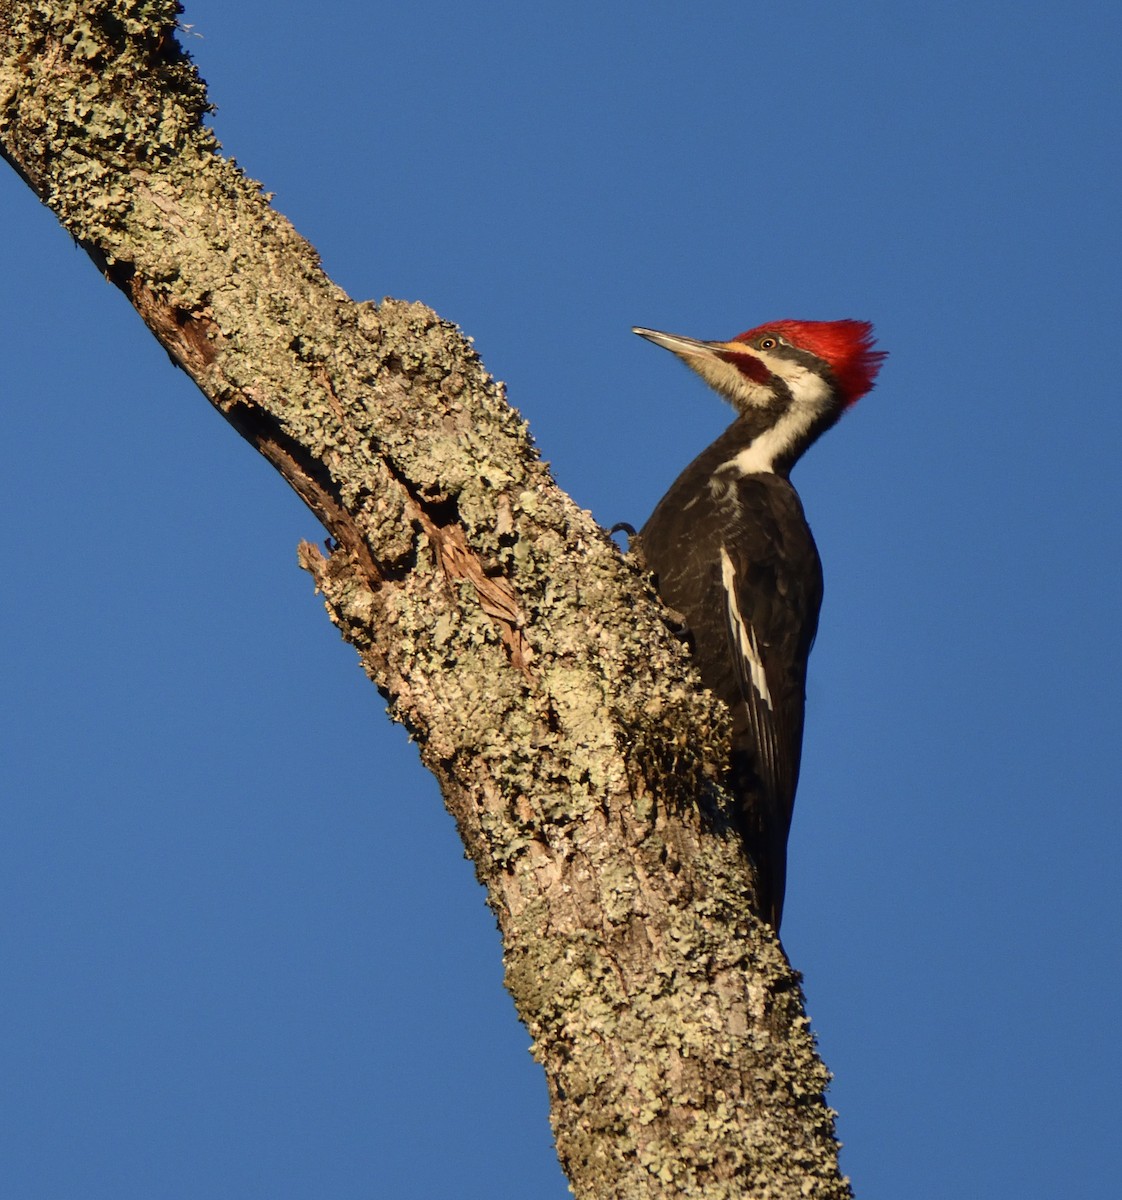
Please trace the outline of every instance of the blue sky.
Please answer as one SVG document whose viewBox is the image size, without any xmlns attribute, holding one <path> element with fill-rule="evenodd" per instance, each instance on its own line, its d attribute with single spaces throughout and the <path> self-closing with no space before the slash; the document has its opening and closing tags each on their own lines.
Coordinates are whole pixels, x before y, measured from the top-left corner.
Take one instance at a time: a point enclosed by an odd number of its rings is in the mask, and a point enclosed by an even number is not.
<svg viewBox="0 0 1122 1200">
<path fill-rule="evenodd" d="M 463 327 L 527 419 L 561 483 L 603 522 L 642 521 L 681 466 L 724 427 L 730 413 L 670 356 L 629 335 L 631 324 L 720 338 L 775 317 L 871 318 L 890 357 L 877 387 L 795 470 L 826 567 L 826 600 L 809 683 L 807 744 L 794 828 L 784 936 L 830 1069 L 847 1171 L 862 1199 L 1113 1194 L 1117 1184 L 1119 873 L 1119 268 L 1118 62 L 1122 14 L 1116 5 L 893 4 L 399 5 L 187 2 L 185 41 L 210 85 L 219 139 L 321 252 L 327 270 L 354 298 L 420 298 Z M 5 417 L 2 756 L 6 798 L 0 813 L 0 1177 L 11 1197 L 563 1197 L 549 1136 L 544 1083 L 502 985 L 498 935 L 438 794 L 294 563 L 296 541 L 323 535 L 276 475 L 225 426 L 12 172 L 0 176 Z"/>
</svg>

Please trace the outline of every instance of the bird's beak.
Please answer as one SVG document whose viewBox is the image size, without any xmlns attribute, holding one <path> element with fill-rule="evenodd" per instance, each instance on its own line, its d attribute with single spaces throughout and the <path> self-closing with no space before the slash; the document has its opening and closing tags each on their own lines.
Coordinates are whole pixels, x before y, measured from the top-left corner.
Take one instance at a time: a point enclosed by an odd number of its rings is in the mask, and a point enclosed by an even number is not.
<svg viewBox="0 0 1122 1200">
<path fill-rule="evenodd" d="M 711 358 L 717 354 L 717 344 L 641 327 L 633 327 L 632 332 L 659 346 L 668 350 L 682 357 L 694 357 Z"/>
</svg>

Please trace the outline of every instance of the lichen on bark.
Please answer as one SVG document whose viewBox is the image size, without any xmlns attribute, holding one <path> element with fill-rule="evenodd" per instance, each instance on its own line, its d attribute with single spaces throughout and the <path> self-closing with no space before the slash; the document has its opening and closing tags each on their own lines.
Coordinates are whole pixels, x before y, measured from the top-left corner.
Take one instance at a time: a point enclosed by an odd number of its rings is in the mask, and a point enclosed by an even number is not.
<svg viewBox="0 0 1122 1200">
<path fill-rule="evenodd" d="M 803 1010 L 799 983 L 773 933 L 752 915 L 753 873 L 730 826 L 720 781 L 727 744 L 727 713 L 700 687 L 641 570 L 555 485 L 519 417 L 460 331 L 417 302 L 355 303 L 324 275 L 314 251 L 220 149 L 205 124 L 206 89 L 175 38 L 178 6 L 168 0 L 0 0 L 0 139 L 5 157 L 54 212 L 218 410 L 268 458 L 322 521 L 331 538 L 326 552 L 305 543 L 299 551 L 337 625 L 436 775 L 502 930 L 507 983 L 548 1077 L 558 1150 L 578 1197 L 844 1197 L 824 1073 Z"/>
</svg>

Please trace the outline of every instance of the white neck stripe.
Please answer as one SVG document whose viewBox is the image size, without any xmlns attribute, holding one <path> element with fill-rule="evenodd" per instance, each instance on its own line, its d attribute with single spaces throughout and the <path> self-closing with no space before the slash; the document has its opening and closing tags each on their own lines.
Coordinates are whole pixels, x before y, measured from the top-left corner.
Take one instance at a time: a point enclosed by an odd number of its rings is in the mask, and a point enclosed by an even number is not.
<svg viewBox="0 0 1122 1200">
<path fill-rule="evenodd" d="M 814 412 L 792 408 L 775 425 L 758 436 L 751 443 L 722 466 L 734 468 L 739 474 L 773 473 L 777 461 L 801 441 L 818 415 Z"/>
<path fill-rule="evenodd" d="M 829 407 L 832 399 L 832 390 L 822 377 L 806 368 L 785 361 L 783 377 L 791 396 L 791 402 L 774 426 L 757 436 L 749 446 L 742 450 L 724 465 L 734 467 L 740 474 L 773 473 L 778 460 L 800 446 L 815 423 Z M 768 356 L 761 354 L 762 358 L 771 366 Z"/>
</svg>

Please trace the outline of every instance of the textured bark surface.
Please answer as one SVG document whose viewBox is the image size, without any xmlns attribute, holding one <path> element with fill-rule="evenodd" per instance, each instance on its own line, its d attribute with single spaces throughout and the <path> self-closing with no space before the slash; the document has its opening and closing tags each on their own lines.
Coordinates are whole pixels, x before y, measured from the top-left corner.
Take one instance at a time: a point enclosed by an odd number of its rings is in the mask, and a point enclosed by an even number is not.
<svg viewBox="0 0 1122 1200">
<path fill-rule="evenodd" d="M 507 983 L 548 1077 L 558 1151 L 578 1197 L 843 1197 L 851 1194 L 838 1169 L 832 1118 L 796 975 L 770 929 L 752 917 L 752 871 L 725 822 L 719 770 L 726 753 L 727 713 L 700 690 L 640 571 L 553 483 L 519 418 L 459 331 L 418 303 L 354 303 L 325 277 L 313 250 L 228 159 L 201 122 L 207 110 L 204 86 L 175 40 L 176 5 L 168 0 L 0 0 L 0 139 L 5 157 L 57 216 L 219 411 L 278 468 L 332 535 L 328 555 L 306 543 L 299 550 L 334 619 L 437 778 L 502 929 Z"/>
</svg>

